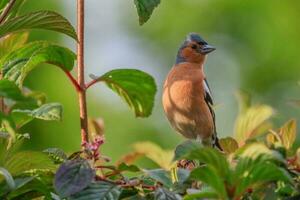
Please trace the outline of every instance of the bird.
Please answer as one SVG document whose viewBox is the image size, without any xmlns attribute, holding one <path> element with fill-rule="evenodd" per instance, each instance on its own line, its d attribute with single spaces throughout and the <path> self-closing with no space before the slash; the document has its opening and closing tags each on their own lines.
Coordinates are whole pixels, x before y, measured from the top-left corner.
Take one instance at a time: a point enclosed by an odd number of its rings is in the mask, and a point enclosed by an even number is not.
<svg viewBox="0 0 300 200">
<path fill-rule="evenodd" d="M 163 86 L 162 103 L 165 114 L 171 125 L 175 130 L 188 139 L 193 139 L 201 142 L 205 146 L 216 148 L 220 150 L 222 149 L 219 143 L 217 136 L 215 117 L 212 94 L 204 71 L 204 65 L 208 54 L 217 49 L 210 45 L 197 33 L 189 33 L 178 51 L 175 64 L 167 75 Z"/>
</svg>

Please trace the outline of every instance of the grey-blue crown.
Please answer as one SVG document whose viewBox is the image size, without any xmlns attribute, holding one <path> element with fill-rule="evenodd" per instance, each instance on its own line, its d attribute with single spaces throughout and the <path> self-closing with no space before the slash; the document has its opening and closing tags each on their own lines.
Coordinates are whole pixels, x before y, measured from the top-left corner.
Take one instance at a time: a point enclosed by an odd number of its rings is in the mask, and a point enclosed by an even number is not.
<svg viewBox="0 0 300 200">
<path fill-rule="evenodd" d="M 178 52 L 176 59 L 176 64 L 187 61 L 186 60 L 181 55 L 182 48 L 183 50 L 187 45 L 188 43 L 193 41 L 194 42 L 203 44 L 207 44 L 207 43 L 199 34 L 195 33 L 189 33 L 186 37 L 185 41 L 183 43 L 179 49 Z"/>
<path fill-rule="evenodd" d="M 191 33 L 187 35 L 185 42 L 191 42 L 193 41 L 198 43 L 207 44 L 207 43 L 199 34 L 195 33 Z"/>
</svg>

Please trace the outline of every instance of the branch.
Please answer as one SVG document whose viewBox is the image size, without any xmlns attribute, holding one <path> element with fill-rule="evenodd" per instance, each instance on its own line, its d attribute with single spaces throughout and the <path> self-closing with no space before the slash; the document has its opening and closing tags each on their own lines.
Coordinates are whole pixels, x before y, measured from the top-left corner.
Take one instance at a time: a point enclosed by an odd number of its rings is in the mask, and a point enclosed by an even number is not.
<svg viewBox="0 0 300 200">
<path fill-rule="evenodd" d="M 91 80 L 89 83 L 88 82 L 85 86 L 86 90 L 87 89 L 96 83 L 100 81 L 96 79 Z"/>
<path fill-rule="evenodd" d="M 86 97 L 86 93 L 84 77 L 84 0 L 77 0 L 77 30 L 78 34 L 77 53 L 77 59 L 78 63 L 77 70 L 78 79 L 77 82 L 79 85 L 81 89 L 78 93 L 79 103 L 80 114 L 81 136 L 81 143 L 84 144 L 88 142 L 88 123 L 87 112 Z"/>
<path fill-rule="evenodd" d="M 82 89 L 78 83 L 74 78 L 70 72 L 69 71 L 65 71 L 65 72 L 67 76 L 70 80 L 77 91 L 78 92 L 82 90 Z"/>
<path fill-rule="evenodd" d="M 0 24 L 2 24 L 5 20 L 7 17 L 13 6 L 16 1 L 17 0 L 10 0 L 7 5 L 3 11 L 0 16 Z"/>
</svg>

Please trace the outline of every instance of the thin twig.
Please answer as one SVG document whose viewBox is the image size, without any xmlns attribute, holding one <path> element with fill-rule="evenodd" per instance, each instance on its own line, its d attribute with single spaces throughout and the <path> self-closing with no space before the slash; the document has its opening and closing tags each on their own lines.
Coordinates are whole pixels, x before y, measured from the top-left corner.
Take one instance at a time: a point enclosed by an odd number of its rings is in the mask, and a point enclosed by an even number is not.
<svg viewBox="0 0 300 200">
<path fill-rule="evenodd" d="M 85 86 L 86 90 L 87 89 L 96 83 L 100 81 L 96 79 L 91 80 L 89 83 L 88 82 Z"/>
<path fill-rule="evenodd" d="M 7 5 L 3 11 L 0 16 L 0 24 L 2 24 L 4 22 L 13 6 L 16 1 L 17 0 L 10 0 Z"/>
<path fill-rule="evenodd" d="M 81 143 L 83 144 L 88 142 L 88 127 L 87 112 L 86 97 L 86 93 L 84 77 L 84 0 L 77 0 L 77 30 L 78 34 L 77 53 L 77 58 L 78 64 L 77 68 L 78 74 L 78 81 L 77 79 L 79 86 L 83 89 L 78 92 L 79 100 L 80 115 L 81 133 Z"/>
</svg>

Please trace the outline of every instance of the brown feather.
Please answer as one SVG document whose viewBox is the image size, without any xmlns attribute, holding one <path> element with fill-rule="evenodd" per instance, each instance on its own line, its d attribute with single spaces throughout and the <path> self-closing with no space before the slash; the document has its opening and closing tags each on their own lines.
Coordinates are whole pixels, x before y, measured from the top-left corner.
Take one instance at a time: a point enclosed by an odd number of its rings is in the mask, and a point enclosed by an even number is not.
<svg viewBox="0 0 300 200">
<path fill-rule="evenodd" d="M 203 83 L 205 76 L 203 70 L 203 66 L 198 63 L 189 63 L 185 62 L 177 65 L 172 68 L 168 75 L 164 85 L 162 100 L 164 110 L 168 119 L 174 128 L 181 134 L 186 137 L 191 139 L 195 139 L 199 137 L 203 140 L 209 140 L 214 132 L 214 127 L 213 118 L 209 109 L 205 101 L 205 93 Z"/>
</svg>

